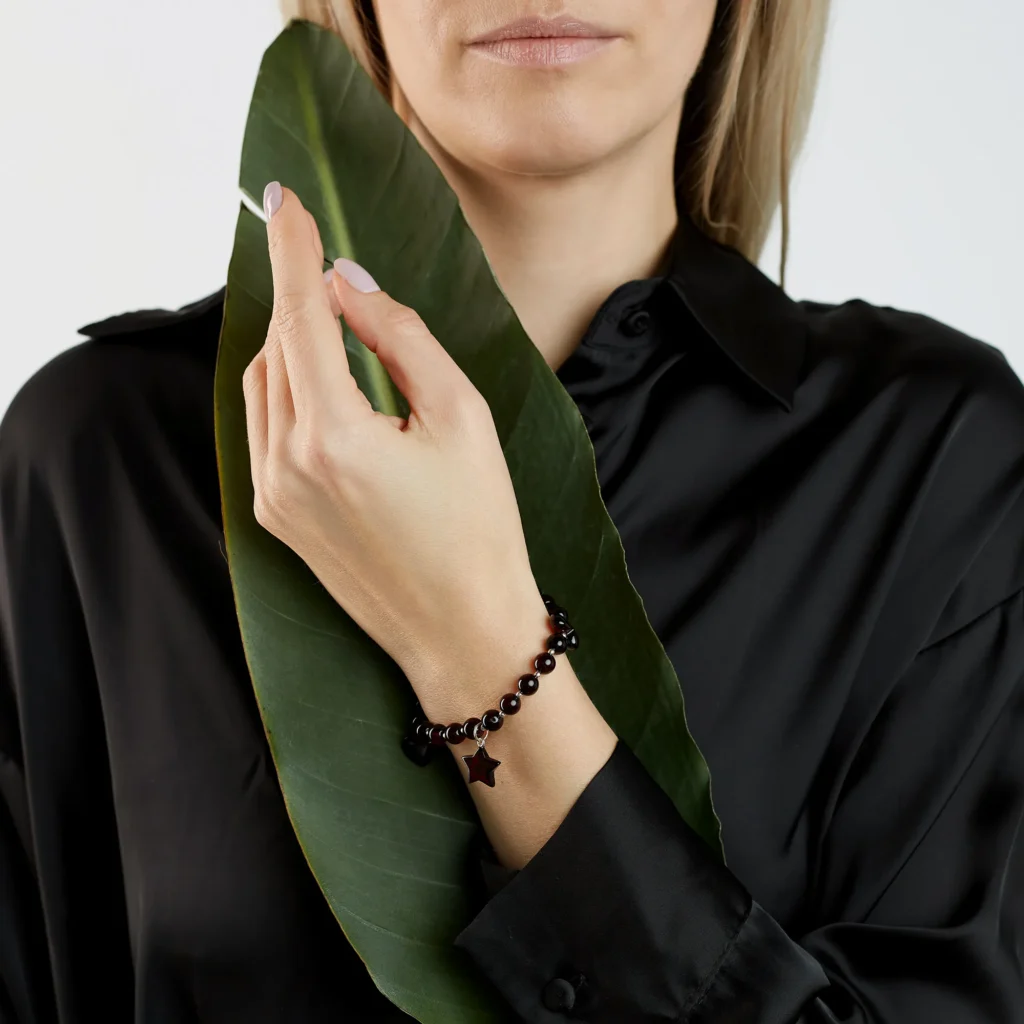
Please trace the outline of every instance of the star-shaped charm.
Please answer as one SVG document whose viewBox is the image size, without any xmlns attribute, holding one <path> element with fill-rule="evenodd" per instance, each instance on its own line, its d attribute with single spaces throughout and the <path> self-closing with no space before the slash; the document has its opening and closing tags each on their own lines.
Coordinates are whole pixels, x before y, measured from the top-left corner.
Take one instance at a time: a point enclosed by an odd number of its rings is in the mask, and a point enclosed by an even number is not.
<svg viewBox="0 0 1024 1024">
<path fill-rule="evenodd" d="M 487 755 L 485 750 L 481 745 L 473 755 L 463 755 L 463 759 L 469 769 L 469 782 L 482 781 L 491 787 L 495 786 L 493 775 L 496 768 L 501 762 L 491 758 Z"/>
</svg>

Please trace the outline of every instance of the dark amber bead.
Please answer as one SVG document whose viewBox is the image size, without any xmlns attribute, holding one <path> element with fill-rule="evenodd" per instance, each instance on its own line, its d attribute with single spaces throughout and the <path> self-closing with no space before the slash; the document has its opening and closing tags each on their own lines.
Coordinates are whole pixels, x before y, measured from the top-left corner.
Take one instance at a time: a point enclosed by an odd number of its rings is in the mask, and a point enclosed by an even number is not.
<svg viewBox="0 0 1024 1024">
<path fill-rule="evenodd" d="M 563 654 L 567 649 L 567 639 L 560 633 L 556 633 L 548 637 L 546 644 L 547 649 L 555 654 Z"/>
<path fill-rule="evenodd" d="M 407 757 L 417 765 L 423 767 L 430 763 L 433 757 L 435 748 L 428 743 L 417 743 L 408 736 L 404 736 L 401 742 L 401 747 Z"/>
<path fill-rule="evenodd" d="M 446 732 L 446 739 L 449 744 L 457 744 L 464 741 L 466 738 L 463 732 L 463 728 L 461 723 L 453 723 L 448 725 Z"/>
<path fill-rule="evenodd" d="M 555 656 L 545 651 L 537 656 L 534 663 L 537 671 L 541 673 L 550 673 L 556 666 Z"/>
<path fill-rule="evenodd" d="M 495 731 L 501 728 L 503 721 L 503 716 L 497 709 L 490 709 L 483 714 L 482 719 L 485 728 L 489 731 Z"/>
<path fill-rule="evenodd" d="M 429 729 L 429 742 L 434 745 L 443 745 L 446 741 L 445 736 L 446 730 L 445 726 L 438 724 L 432 724 Z"/>
<path fill-rule="evenodd" d="M 513 693 L 507 693 L 499 700 L 499 709 L 507 715 L 516 714 L 520 709 L 522 705 L 522 699 L 519 694 Z"/>
<path fill-rule="evenodd" d="M 575 650 L 578 648 L 579 644 L 578 636 L 574 630 L 565 635 L 568 650 Z"/>
<path fill-rule="evenodd" d="M 427 720 L 420 718 L 417 721 L 412 733 L 413 739 L 418 742 L 423 743 L 429 742 L 429 734 L 430 724 Z"/>
<path fill-rule="evenodd" d="M 556 606 L 555 602 L 552 596 L 543 592 L 541 596 L 546 608 L 549 612 Z"/>
<path fill-rule="evenodd" d="M 569 626 L 569 621 L 567 613 L 561 608 L 550 613 L 550 617 L 556 629 L 561 629 Z"/>
<path fill-rule="evenodd" d="M 468 739 L 475 740 L 474 731 L 477 726 L 481 724 L 481 719 L 476 717 L 471 717 L 464 722 L 462 727 L 464 734 Z"/>
<path fill-rule="evenodd" d="M 528 674 L 520 677 L 517 684 L 519 693 L 526 695 L 531 695 L 537 692 L 539 685 L 539 680 L 535 674 Z"/>
</svg>

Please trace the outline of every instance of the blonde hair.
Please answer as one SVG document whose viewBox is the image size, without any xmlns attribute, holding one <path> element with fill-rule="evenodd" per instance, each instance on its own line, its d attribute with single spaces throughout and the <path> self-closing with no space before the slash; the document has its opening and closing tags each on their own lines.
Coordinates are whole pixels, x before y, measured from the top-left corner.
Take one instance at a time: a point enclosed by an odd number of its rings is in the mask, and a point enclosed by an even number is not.
<svg viewBox="0 0 1024 1024">
<path fill-rule="evenodd" d="M 699 66 L 688 89 L 676 147 L 675 168 L 677 204 L 706 235 L 736 249 L 754 263 L 759 259 L 777 207 L 781 214 L 780 280 L 783 284 L 789 243 L 789 190 L 791 170 L 804 139 L 815 92 L 829 11 L 829 0 L 718 0 L 710 36 Z M 389 103 L 391 96 L 390 72 L 371 0 L 279 0 L 284 19 L 303 18 L 339 33 Z"/>
</svg>

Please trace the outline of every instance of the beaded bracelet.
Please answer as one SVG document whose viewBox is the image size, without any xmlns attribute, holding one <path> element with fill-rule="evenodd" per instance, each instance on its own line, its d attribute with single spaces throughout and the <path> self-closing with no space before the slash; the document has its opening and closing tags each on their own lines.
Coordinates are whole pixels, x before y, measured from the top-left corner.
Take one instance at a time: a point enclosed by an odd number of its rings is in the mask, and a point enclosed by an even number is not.
<svg viewBox="0 0 1024 1024">
<path fill-rule="evenodd" d="M 402 740 L 402 749 L 410 759 L 420 766 L 429 764 L 435 752 L 444 743 L 457 744 L 472 738 L 477 744 L 476 753 L 462 756 L 469 769 L 469 782 L 481 781 L 494 788 L 494 771 L 501 762 L 488 756 L 484 747 L 488 733 L 500 729 L 505 716 L 518 713 L 522 705 L 522 697 L 534 694 L 539 688 L 539 675 L 550 673 L 555 667 L 555 655 L 578 648 L 579 641 L 575 630 L 569 623 L 567 613 L 548 594 L 541 594 L 554 630 L 547 640 L 546 649 L 534 659 L 534 671 L 519 678 L 516 692 L 502 695 L 498 708 L 486 711 L 480 718 L 472 717 L 463 722 L 446 725 L 427 721 L 418 700 L 408 731 Z"/>
</svg>

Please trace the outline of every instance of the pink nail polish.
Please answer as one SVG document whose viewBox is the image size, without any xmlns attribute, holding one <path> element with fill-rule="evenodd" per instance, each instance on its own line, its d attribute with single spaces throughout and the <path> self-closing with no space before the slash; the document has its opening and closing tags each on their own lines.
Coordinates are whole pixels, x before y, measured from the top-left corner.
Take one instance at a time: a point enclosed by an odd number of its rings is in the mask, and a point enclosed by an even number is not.
<svg viewBox="0 0 1024 1024">
<path fill-rule="evenodd" d="M 381 290 L 367 270 L 354 261 L 342 257 L 334 260 L 334 269 L 357 289 L 362 292 L 371 292 Z"/>
<path fill-rule="evenodd" d="M 264 193 L 263 202 L 264 211 L 268 222 L 281 206 L 283 199 L 283 195 L 280 183 L 276 181 L 271 181 L 266 185 Z"/>
<path fill-rule="evenodd" d="M 334 272 L 333 267 L 324 272 L 323 277 L 325 284 L 330 284 Z"/>
</svg>

